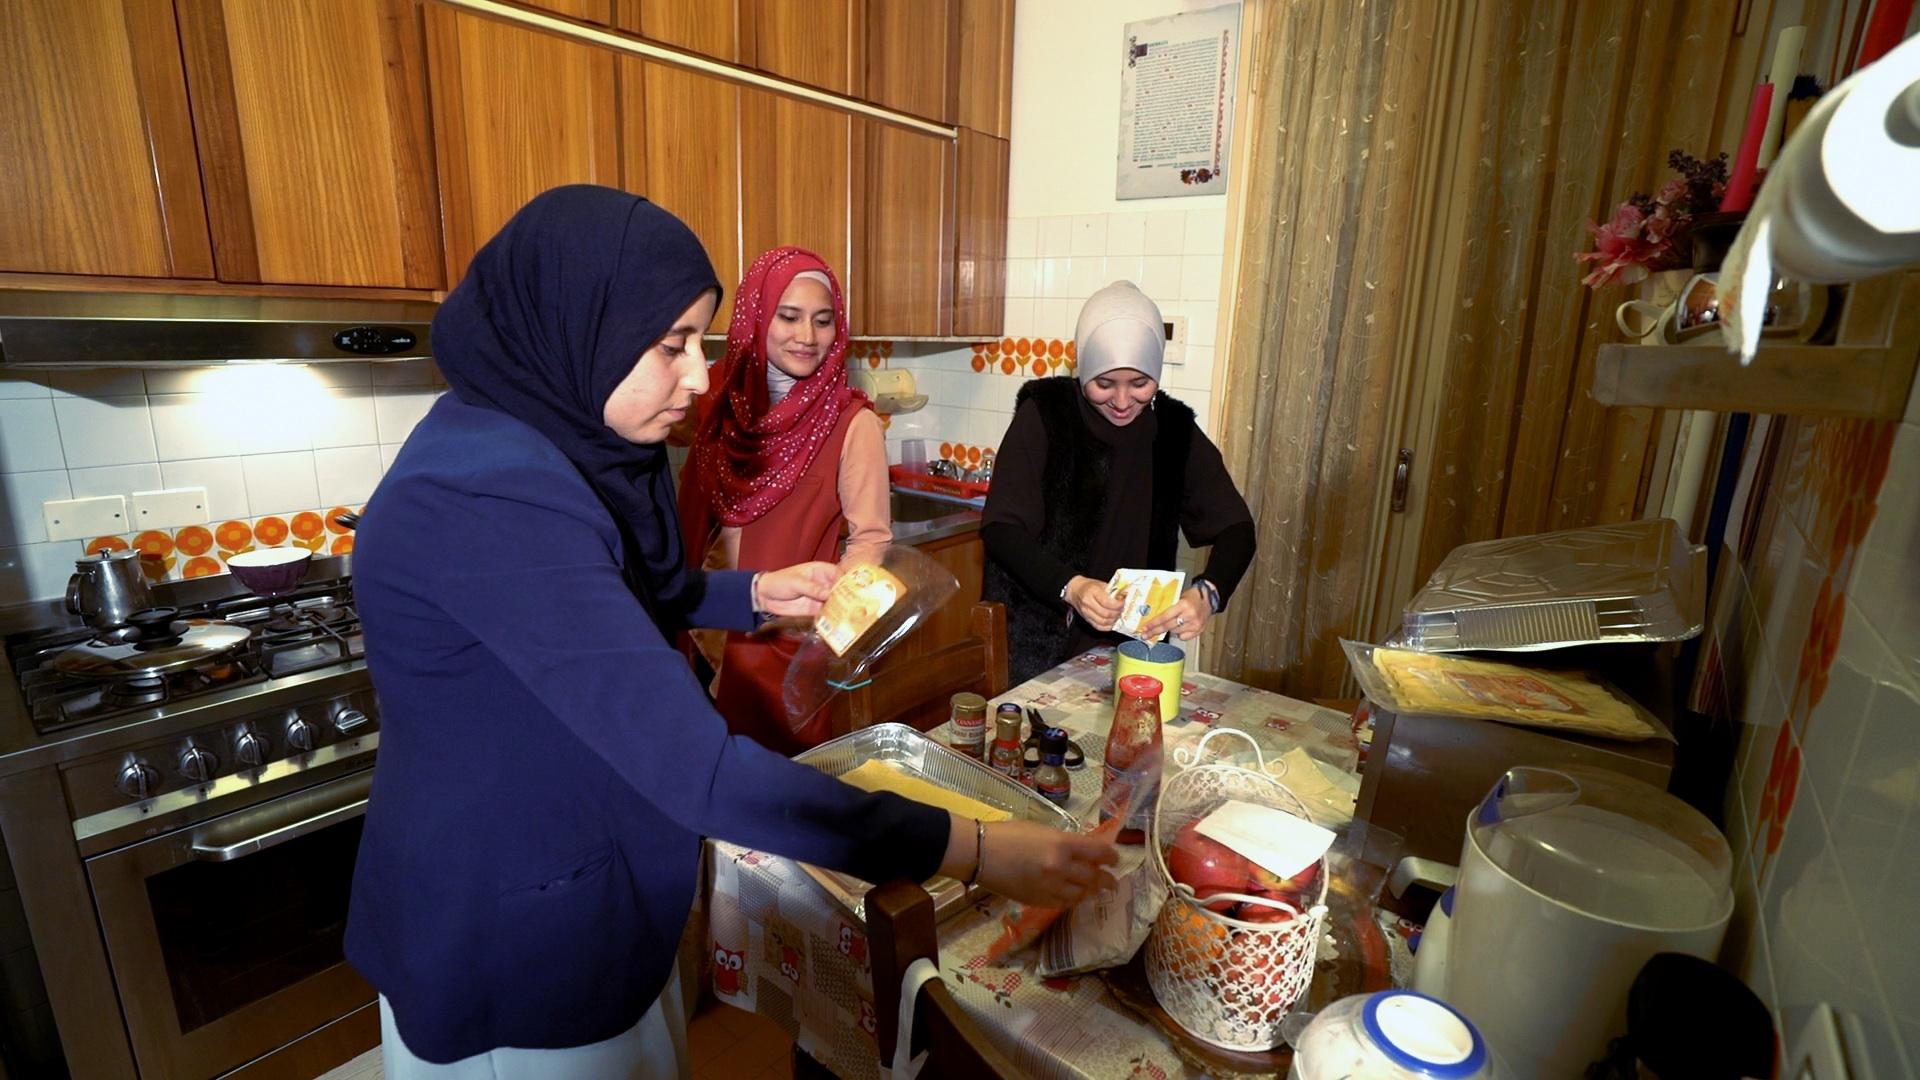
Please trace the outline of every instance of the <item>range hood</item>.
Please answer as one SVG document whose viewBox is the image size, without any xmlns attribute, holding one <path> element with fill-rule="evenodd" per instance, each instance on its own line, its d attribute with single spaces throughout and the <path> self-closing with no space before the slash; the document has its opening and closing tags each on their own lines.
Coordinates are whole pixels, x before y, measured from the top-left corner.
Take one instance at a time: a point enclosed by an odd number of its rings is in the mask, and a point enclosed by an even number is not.
<svg viewBox="0 0 1920 1080">
<path fill-rule="evenodd" d="M 373 301 L 231 296 L 49 291 L 0 289 L 0 367 L 17 369 L 170 368 L 223 364 L 395 361 L 430 357 L 429 327 L 438 305 L 422 301 Z"/>
</svg>

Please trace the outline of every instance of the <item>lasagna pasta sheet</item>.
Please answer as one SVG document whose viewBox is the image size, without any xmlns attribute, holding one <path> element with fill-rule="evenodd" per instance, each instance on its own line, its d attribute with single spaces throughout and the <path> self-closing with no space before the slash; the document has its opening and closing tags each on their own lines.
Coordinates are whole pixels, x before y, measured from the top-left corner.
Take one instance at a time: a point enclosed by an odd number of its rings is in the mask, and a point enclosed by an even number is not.
<svg viewBox="0 0 1920 1080">
<path fill-rule="evenodd" d="M 1610 686 L 1584 673 L 1531 668 L 1449 654 L 1375 647 L 1345 642 L 1350 664 L 1368 697 L 1404 713 L 1470 717 L 1626 741 L 1670 736 L 1645 710 Z"/>
</svg>

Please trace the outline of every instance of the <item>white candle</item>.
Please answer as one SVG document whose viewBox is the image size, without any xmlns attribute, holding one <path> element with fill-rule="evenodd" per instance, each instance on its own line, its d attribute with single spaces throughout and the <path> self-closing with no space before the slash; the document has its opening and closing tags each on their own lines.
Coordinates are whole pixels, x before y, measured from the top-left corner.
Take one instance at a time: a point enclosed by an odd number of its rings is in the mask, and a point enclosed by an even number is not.
<svg viewBox="0 0 1920 1080">
<path fill-rule="evenodd" d="M 1806 32 L 1805 26 L 1790 26 L 1782 29 L 1777 38 L 1769 80 L 1774 86 L 1767 124 L 1756 162 L 1758 169 L 1769 168 L 1780 146 L 1788 98 L 1797 74 Z"/>
</svg>

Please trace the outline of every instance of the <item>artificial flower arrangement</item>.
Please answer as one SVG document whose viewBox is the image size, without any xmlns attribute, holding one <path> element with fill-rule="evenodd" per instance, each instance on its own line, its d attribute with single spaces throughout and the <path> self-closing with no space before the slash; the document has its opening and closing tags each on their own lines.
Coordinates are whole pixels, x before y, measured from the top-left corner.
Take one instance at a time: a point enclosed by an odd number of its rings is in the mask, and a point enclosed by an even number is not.
<svg viewBox="0 0 1920 1080">
<path fill-rule="evenodd" d="M 1586 227 L 1595 239 L 1595 250 L 1575 255 L 1577 262 L 1594 265 L 1581 282 L 1595 290 L 1613 283 L 1635 284 L 1656 272 L 1690 266 L 1692 225 L 1697 216 L 1716 212 L 1726 191 L 1729 158 L 1723 153 L 1705 162 L 1677 149 L 1668 155 L 1668 165 L 1678 174 L 1651 196 L 1638 192 L 1617 207 L 1610 221 L 1602 225 L 1589 221 Z"/>
</svg>

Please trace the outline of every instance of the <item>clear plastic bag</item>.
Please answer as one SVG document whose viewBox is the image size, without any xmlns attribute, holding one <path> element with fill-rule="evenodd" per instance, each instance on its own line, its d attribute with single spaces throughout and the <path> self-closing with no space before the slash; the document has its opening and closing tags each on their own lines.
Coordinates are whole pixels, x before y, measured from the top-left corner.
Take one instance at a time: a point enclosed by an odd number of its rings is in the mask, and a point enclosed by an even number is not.
<svg viewBox="0 0 1920 1080">
<path fill-rule="evenodd" d="M 793 732 L 802 731 L 838 694 L 868 683 L 874 663 L 957 592 L 960 584 L 946 568 L 914 547 L 894 544 L 876 561 L 846 565 L 827 602 L 798 646 L 782 685 L 786 719 Z"/>
</svg>

